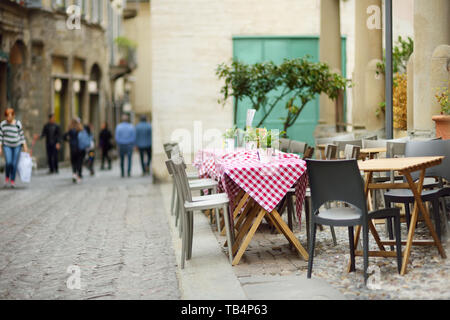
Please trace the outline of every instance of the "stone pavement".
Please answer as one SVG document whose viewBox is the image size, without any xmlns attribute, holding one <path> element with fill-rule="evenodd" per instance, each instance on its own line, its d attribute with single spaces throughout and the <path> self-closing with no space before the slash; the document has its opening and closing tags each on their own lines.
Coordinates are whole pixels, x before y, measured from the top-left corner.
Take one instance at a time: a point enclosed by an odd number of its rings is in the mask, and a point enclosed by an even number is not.
<svg viewBox="0 0 450 320">
<path fill-rule="evenodd" d="M 37 172 L 29 186 L 20 185 L 16 190 L 4 189 L 1 177 L 0 188 L 0 299 L 180 299 L 180 294 L 177 276 L 177 270 L 168 223 L 162 206 L 160 190 L 152 184 L 150 177 L 141 177 L 136 154 L 132 178 L 120 179 L 116 162 L 113 171 L 98 171 L 95 177 L 86 176 L 83 182 L 77 186 L 72 183 L 70 169 L 62 169 L 59 175 L 46 175 L 44 169 Z M 79 269 L 81 289 L 77 289 L 77 273 Z M 75 274 L 67 273 L 69 266 L 74 266 Z"/>
</svg>

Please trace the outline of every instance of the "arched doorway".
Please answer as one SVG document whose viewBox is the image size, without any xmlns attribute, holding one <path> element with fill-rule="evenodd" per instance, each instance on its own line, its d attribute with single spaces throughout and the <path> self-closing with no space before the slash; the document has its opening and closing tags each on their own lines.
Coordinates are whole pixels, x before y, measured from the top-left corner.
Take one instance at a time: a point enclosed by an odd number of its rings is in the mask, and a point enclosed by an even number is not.
<svg viewBox="0 0 450 320">
<path fill-rule="evenodd" d="M 87 123 L 91 124 L 93 127 L 95 135 L 99 132 L 100 126 L 100 101 L 101 79 L 102 76 L 100 67 L 96 64 L 94 64 L 91 69 L 88 88 L 89 90 L 89 102 L 88 119 L 86 119 Z"/>
</svg>

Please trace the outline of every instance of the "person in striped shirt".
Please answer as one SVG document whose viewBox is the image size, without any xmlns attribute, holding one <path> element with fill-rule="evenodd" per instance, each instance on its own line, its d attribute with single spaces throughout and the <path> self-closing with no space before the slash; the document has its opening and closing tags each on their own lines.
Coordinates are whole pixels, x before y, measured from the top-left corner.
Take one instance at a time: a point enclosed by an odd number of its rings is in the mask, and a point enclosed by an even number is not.
<svg viewBox="0 0 450 320">
<path fill-rule="evenodd" d="M 7 108 L 5 112 L 6 120 L 3 120 L 0 124 L 0 156 L 4 153 L 6 165 L 5 172 L 6 170 L 5 187 L 11 186 L 13 189 L 15 186 L 15 181 L 18 162 L 21 150 L 23 145 L 24 152 L 28 152 L 28 150 L 24 135 L 23 128 L 21 122 L 15 119 L 15 113 L 13 108 Z"/>
</svg>

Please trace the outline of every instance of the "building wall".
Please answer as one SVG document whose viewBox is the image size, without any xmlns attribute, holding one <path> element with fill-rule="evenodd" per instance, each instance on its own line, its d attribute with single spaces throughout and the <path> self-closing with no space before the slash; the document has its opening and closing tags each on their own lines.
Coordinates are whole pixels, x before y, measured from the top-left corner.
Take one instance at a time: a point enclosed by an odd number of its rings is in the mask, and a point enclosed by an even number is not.
<svg viewBox="0 0 450 320">
<path fill-rule="evenodd" d="M 231 101 L 224 106 L 219 104 L 221 83 L 214 74 L 218 64 L 232 61 L 232 37 L 236 35 L 319 35 L 319 2 L 304 0 L 281 0 L 277 1 L 261 0 L 205 0 L 193 1 L 171 0 L 151 0 L 152 74 L 153 144 L 154 155 L 153 168 L 156 177 L 163 178 L 167 175 L 164 165 L 165 156 L 162 145 L 170 140 L 175 130 L 187 130 L 184 135 L 194 145 L 194 121 L 201 121 L 201 131 L 197 124 L 196 132 L 205 132 L 212 129 L 223 131 L 232 125 L 232 112 Z M 182 131 L 177 132 L 183 135 Z"/>
<path fill-rule="evenodd" d="M 13 74 L 13 79 L 10 79 L 11 95 L 8 104 L 16 109 L 18 118 L 22 120 L 28 144 L 30 145 L 34 134 L 41 133 L 42 128 L 48 119 L 48 114 L 54 111 L 54 80 L 58 78 L 63 80 L 67 87 L 64 103 L 66 104 L 65 125 L 62 129 L 65 131 L 71 118 L 75 115 L 74 105 L 75 101 L 73 84 L 76 80 L 85 81 L 86 88 L 81 98 L 83 106 L 83 122 L 87 123 L 94 121 L 89 109 L 91 100 L 87 89 L 92 70 L 99 68 L 101 75 L 101 81 L 98 90 L 98 107 L 94 125 L 97 129 L 106 116 L 106 108 L 111 100 L 109 74 L 109 44 L 106 35 L 107 16 L 105 12 L 102 26 L 88 19 L 82 21 L 80 30 L 67 28 L 67 16 L 64 11 L 56 12 L 51 5 L 51 1 L 42 1 L 42 9 L 29 9 L 5 2 L 0 4 L 0 14 L 2 18 L 0 24 L 0 33 L 2 37 L 2 51 L 9 53 L 14 44 L 20 43 L 23 48 L 23 62 Z M 33 149 L 33 156 L 37 157 L 40 166 L 46 164 L 45 145 L 43 141 L 39 141 Z M 7 25 L 5 17 L 14 22 L 17 27 Z M 66 148 L 65 159 L 69 156 Z M 108 0 L 101 1 L 105 5 Z"/>
<path fill-rule="evenodd" d="M 137 62 L 139 66 L 128 78 L 128 79 L 132 85 L 130 96 L 131 103 L 134 113 L 138 115 L 143 114 L 150 115 L 152 110 L 151 105 L 152 101 L 151 100 L 152 89 L 151 84 L 151 35 L 150 1 L 145 2 L 133 3 L 128 3 L 126 7 L 135 8 L 137 11 L 137 16 L 131 19 L 124 20 L 124 30 L 125 36 L 137 44 Z"/>
</svg>

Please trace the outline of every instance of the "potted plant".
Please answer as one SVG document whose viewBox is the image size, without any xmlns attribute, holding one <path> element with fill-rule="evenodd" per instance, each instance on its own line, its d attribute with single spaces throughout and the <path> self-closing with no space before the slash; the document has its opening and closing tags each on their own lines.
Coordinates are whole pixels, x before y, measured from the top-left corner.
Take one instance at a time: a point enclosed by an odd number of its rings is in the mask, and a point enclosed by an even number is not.
<svg viewBox="0 0 450 320">
<path fill-rule="evenodd" d="M 436 137 L 442 137 L 442 139 L 450 139 L 450 110 L 449 91 L 448 87 L 446 88 L 438 88 L 436 95 L 435 95 L 437 100 L 441 107 L 441 114 L 433 116 L 432 119 L 436 124 Z"/>
<path fill-rule="evenodd" d="M 223 136 L 225 140 L 225 146 L 226 150 L 231 151 L 233 151 L 235 146 L 235 138 L 237 130 L 235 127 L 234 128 L 230 128 L 226 130 Z"/>
<path fill-rule="evenodd" d="M 256 149 L 257 147 L 257 142 L 258 138 L 256 129 L 251 127 L 248 127 L 245 132 L 244 138 L 245 140 L 245 145 L 246 149 L 251 150 Z"/>
</svg>

